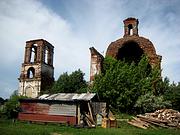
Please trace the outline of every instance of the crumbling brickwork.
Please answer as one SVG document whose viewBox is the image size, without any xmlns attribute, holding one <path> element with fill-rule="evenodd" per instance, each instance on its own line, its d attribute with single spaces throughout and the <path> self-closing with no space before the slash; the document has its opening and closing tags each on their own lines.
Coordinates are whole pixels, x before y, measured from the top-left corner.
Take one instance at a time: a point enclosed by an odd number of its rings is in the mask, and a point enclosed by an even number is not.
<svg viewBox="0 0 180 135">
<path fill-rule="evenodd" d="M 137 43 L 140 48 L 142 49 L 144 54 L 148 56 L 149 62 L 152 67 L 157 66 L 159 66 L 160 68 L 161 56 L 157 55 L 154 47 L 151 41 L 143 37 L 135 36 L 128 36 L 130 37 L 125 37 L 120 39 L 116 41 L 111 43 L 108 47 L 106 54 L 106 56 L 111 56 L 117 59 L 118 57 L 119 50 L 123 47 L 123 46 L 128 44 L 128 42 L 131 43 Z"/>
<path fill-rule="evenodd" d="M 91 55 L 91 59 L 90 72 L 90 81 L 91 83 L 94 79 L 94 77 L 95 75 L 100 73 L 101 72 L 102 64 L 104 57 L 93 47 L 90 48 Z"/>
<path fill-rule="evenodd" d="M 138 34 L 138 26 L 139 22 L 137 19 L 133 18 L 128 18 L 122 22 L 124 22 L 124 37 L 119 39 L 114 42 L 111 43 L 108 47 L 106 54 L 106 56 L 111 56 L 117 59 L 120 54 L 118 54 L 123 52 L 119 51 L 124 47 L 129 46 L 129 48 L 130 50 L 126 52 L 128 52 L 134 54 L 133 50 L 131 49 L 135 49 L 134 46 L 136 44 L 138 48 L 142 50 L 142 54 L 140 56 L 144 54 L 148 57 L 150 65 L 153 67 L 157 66 L 160 67 L 161 60 L 161 56 L 156 54 L 156 51 L 153 44 L 150 40 L 143 37 L 140 37 Z M 130 53 L 129 55 L 131 55 Z"/>
<path fill-rule="evenodd" d="M 21 72 L 19 80 L 19 95 L 22 95 L 34 98 L 40 95 L 40 93 L 44 90 L 49 86 L 51 86 L 54 81 L 54 76 L 53 57 L 53 53 L 54 48 L 50 43 L 45 40 L 41 39 L 36 39 L 38 40 L 31 40 L 26 42 L 25 53 L 24 59 L 24 63 L 22 63 Z"/>
<path fill-rule="evenodd" d="M 124 23 L 124 34 L 123 38 L 121 38 L 113 42 L 109 45 L 107 49 L 106 56 L 110 56 L 116 59 L 121 60 L 127 60 L 131 62 L 134 61 L 134 62 L 138 62 L 140 59 L 142 55 L 146 55 L 148 58 L 150 66 L 153 68 L 156 66 L 160 68 L 161 68 L 161 56 L 156 54 L 156 51 L 153 44 L 150 40 L 143 37 L 139 36 L 138 31 L 138 26 L 139 22 L 138 19 L 134 18 L 128 18 L 123 21 Z M 96 66 L 95 63 L 100 63 L 96 59 L 92 60 L 92 53 L 91 55 L 91 64 L 92 66 L 92 61 L 94 64 L 94 66 Z M 91 74 L 90 81 L 93 81 L 94 77 L 94 74 Z M 101 58 L 101 62 L 102 62 L 103 58 Z M 91 71 L 92 69 L 93 68 L 91 65 Z M 101 70 L 100 68 L 99 70 Z"/>
</svg>

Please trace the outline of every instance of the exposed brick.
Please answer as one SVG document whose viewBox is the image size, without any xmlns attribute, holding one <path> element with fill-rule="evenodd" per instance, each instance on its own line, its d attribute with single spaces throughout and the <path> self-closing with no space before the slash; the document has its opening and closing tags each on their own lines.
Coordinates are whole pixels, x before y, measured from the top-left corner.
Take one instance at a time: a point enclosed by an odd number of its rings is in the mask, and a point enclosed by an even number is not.
<svg viewBox="0 0 180 135">
<path fill-rule="evenodd" d="M 41 39 L 36 39 L 38 40 L 31 40 L 26 42 L 25 52 L 24 59 L 24 63 L 22 63 L 21 72 L 19 80 L 19 95 L 22 95 L 34 98 L 40 95 L 40 91 L 41 92 L 47 88 L 45 87 L 51 86 L 54 81 L 54 76 L 53 57 L 53 52 L 54 48 L 50 43 L 45 40 Z M 30 77 L 30 72 L 31 72 L 33 77 Z"/>
<path fill-rule="evenodd" d="M 121 38 L 113 42 L 109 45 L 107 49 L 106 56 L 110 56 L 116 59 L 118 59 L 119 53 L 120 53 L 119 50 L 120 50 L 127 45 L 137 45 L 143 53 L 144 54 L 148 57 L 149 63 L 150 64 L 152 68 L 156 66 L 160 68 L 161 68 L 161 56 L 156 54 L 156 52 L 155 48 L 153 44 L 149 39 L 142 37 L 138 35 L 138 26 L 139 22 L 138 19 L 134 18 L 128 18 L 123 21 L 124 23 L 124 34 L 123 38 Z M 90 81 L 93 81 L 95 73 L 94 71 L 98 72 L 96 74 L 101 73 L 96 71 L 101 71 L 102 64 L 101 66 L 101 64 L 103 60 L 103 57 L 99 55 L 99 54 L 96 49 L 94 52 L 96 53 L 92 53 L 93 51 L 91 50 L 91 69 Z M 98 67 L 95 71 L 93 68 L 93 67 Z M 97 58 L 101 57 L 100 58 L 100 59 Z"/>
</svg>

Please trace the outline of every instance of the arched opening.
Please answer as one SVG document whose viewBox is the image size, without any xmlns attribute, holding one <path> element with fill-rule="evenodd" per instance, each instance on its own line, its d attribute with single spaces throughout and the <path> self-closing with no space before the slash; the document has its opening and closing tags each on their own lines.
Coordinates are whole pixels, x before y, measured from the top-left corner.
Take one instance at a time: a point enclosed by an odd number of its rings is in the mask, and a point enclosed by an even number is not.
<svg viewBox="0 0 180 135">
<path fill-rule="evenodd" d="M 27 72 L 27 78 L 32 79 L 30 78 L 34 78 L 35 74 L 35 69 L 32 67 L 30 67 Z"/>
<path fill-rule="evenodd" d="M 133 28 L 132 24 L 129 24 L 128 27 L 128 35 L 133 35 Z"/>
<path fill-rule="evenodd" d="M 133 62 L 138 63 L 140 61 L 141 57 L 144 53 L 143 51 L 136 42 L 130 41 L 131 42 L 127 42 L 122 46 L 124 47 L 122 47 L 118 50 L 117 59 L 120 60 L 124 60 L 126 62 L 131 63 Z"/>
<path fill-rule="evenodd" d="M 34 63 L 32 62 L 36 62 L 37 52 L 37 44 L 34 44 L 31 48 L 31 53 L 30 57 L 31 55 L 30 62 Z"/>
<path fill-rule="evenodd" d="M 45 61 L 43 61 L 47 64 L 49 64 L 49 49 L 46 45 L 45 51 L 45 55 L 44 58 L 45 56 Z"/>
<path fill-rule="evenodd" d="M 27 87 L 26 85 L 25 92 L 25 96 L 30 97 L 32 97 L 33 89 L 29 84 Z"/>
</svg>

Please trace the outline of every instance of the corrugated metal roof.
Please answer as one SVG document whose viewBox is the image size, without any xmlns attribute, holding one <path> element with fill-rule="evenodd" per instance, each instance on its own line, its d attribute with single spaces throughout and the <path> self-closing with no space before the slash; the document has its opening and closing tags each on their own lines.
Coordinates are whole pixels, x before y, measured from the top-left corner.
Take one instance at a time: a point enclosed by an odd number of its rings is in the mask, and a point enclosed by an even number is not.
<svg viewBox="0 0 180 135">
<path fill-rule="evenodd" d="M 46 94 L 42 95 L 39 97 L 37 98 L 39 99 L 54 100 L 66 101 L 81 100 L 89 101 L 90 100 L 97 94 L 95 93 L 83 93 L 79 94 L 75 93 L 56 93 L 58 94 L 53 94 L 49 95 L 51 94 Z"/>
</svg>

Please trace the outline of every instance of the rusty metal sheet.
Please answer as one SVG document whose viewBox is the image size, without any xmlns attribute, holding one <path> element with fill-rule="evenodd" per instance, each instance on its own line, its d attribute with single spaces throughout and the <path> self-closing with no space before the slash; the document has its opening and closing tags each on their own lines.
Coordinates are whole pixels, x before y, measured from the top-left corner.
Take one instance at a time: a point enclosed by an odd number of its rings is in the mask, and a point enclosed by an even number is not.
<svg viewBox="0 0 180 135">
<path fill-rule="evenodd" d="M 48 94 L 44 94 L 40 96 L 39 99 L 45 99 L 50 95 Z"/>
<path fill-rule="evenodd" d="M 21 103 L 21 108 L 23 113 L 32 113 L 43 114 L 47 114 L 49 111 L 49 105 L 48 104 L 36 103 L 23 103 L 22 105 Z"/>
<path fill-rule="evenodd" d="M 74 93 L 58 93 L 56 94 L 48 95 L 46 94 L 39 97 L 39 99 L 54 100 L 66 101 L 81 100 L 89 101 L 90 100 L 97 94 L 93 93 L 84 93 L 80 94 Z"/>
<path fill-rule="evenodd" d="M 54 115 L 38 114 L 33 114 L 19 113 L 18 118 L 20 120 L 34 121 L 37 122 L 53 122 L 58 123 L 56 122 L 61 123 L 67 123 L 73 125 L 77 124 L 76 123 L 76 117 L 74 116 L 68 116 Z"/>
<path fill-rule="evenodd" d="M 52 104 L 54 105 L 50 105 L 50 106 L 48 114 L 51 115 L 57 115 L 72 116 L 76 116 L 76 105 L 72 105 L 62 104 Z"/>
<path fill-rule="evenodd" d="M 76 116 L 76 105 L 60 104 L 50 104 L 52 105 L 47 104 L 37 103 L 23 103 L 22 105 L 21 103 L 21 108 L 23 113 L 36 114 L 40 114 L 55 115 L 73 116 Z"/>
<path fill-rule="evenodd" d="M 75 95 L 72 93 L 59 93 L 55 98 L 55 100 L 60 100 L 67 101 L 71 101 L 73 96 Z"/>
</svg>

